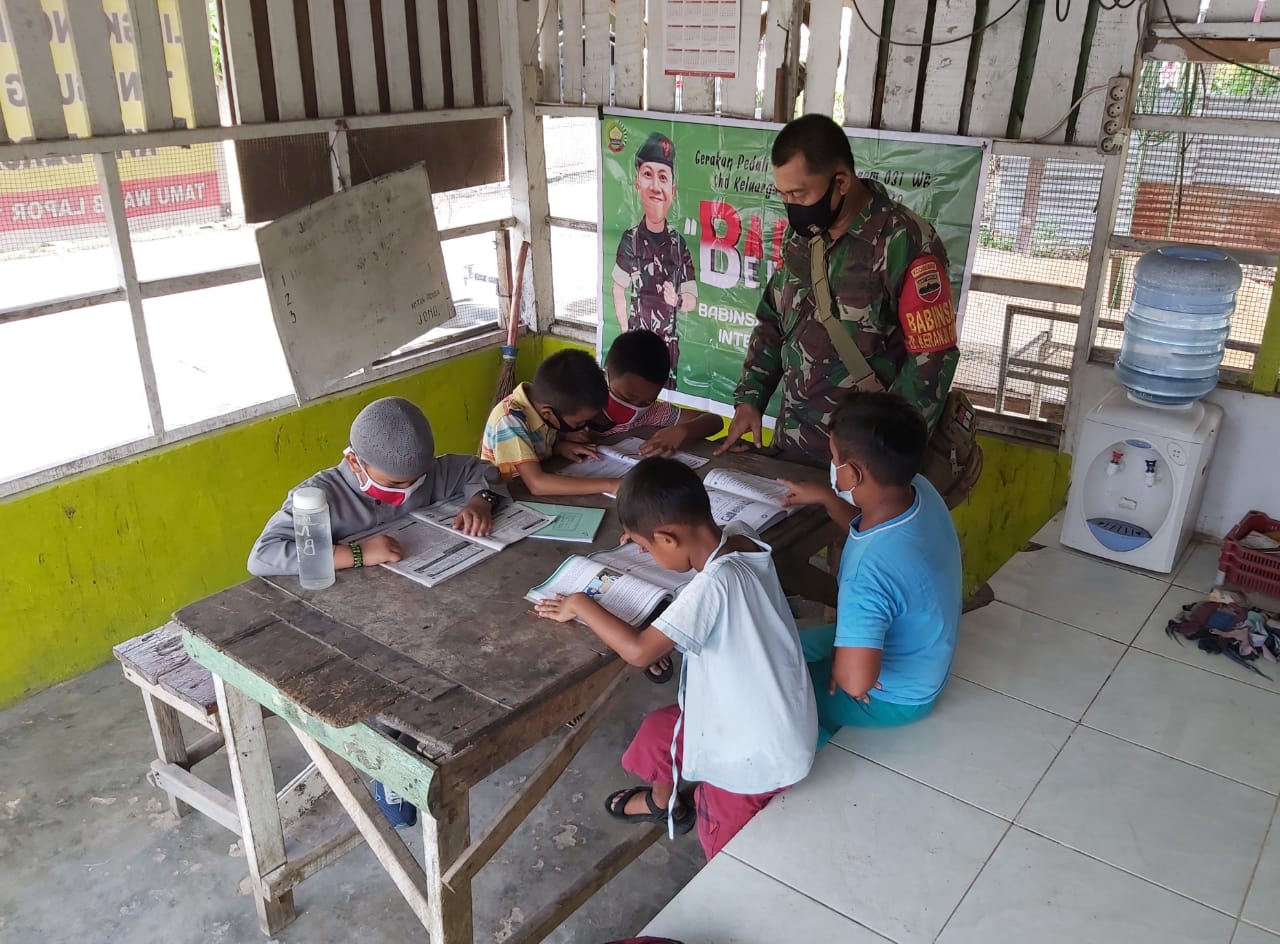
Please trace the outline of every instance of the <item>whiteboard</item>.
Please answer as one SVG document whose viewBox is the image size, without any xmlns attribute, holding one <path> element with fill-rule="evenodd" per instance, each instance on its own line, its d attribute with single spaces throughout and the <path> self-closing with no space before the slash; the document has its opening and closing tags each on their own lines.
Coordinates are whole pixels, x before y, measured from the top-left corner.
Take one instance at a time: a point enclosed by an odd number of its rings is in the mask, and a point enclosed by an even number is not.
<svg viewBox="0 0 1280 944">
<path fill-rule="evenodd" d="M 274 319 L 299 401 L 323 396 L 339 382 L 452 318 L 454 313 L 425 164 L 367 181 L 282 217 L 258 229 L 256 237 Z"/>
</svg>

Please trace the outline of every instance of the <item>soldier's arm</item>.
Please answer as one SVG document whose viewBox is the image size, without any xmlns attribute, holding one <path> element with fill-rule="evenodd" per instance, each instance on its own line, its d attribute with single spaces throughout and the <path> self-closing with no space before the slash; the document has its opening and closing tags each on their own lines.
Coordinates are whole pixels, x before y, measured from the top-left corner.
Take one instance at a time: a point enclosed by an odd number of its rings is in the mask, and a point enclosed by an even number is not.
<svg viewBox="0 0 1280 944">
<path fill-rule="evenodd" d="M 779 383 L 783 372 L 781 318 L 774 301 L 784 269 L 780 267 L 766 287 L 756 311 L 757 322 L 749 341 L 741 378 L 734 395 L 734 405 L 748 404 L 763 412 Z"/>
<path fill-rule="evenodd" d="M 886 254 L 886 286 L 904 336 L 906 355 L 889 389 L 905 398 L 920 410 L 931 430 L 937 423 L 954 376 L 959 357 L 955 311 L 948 274 L 947 258 L 941 240 L 932 232 L 923 244 L 901 231 L 892 242 Z"/>
</svg>

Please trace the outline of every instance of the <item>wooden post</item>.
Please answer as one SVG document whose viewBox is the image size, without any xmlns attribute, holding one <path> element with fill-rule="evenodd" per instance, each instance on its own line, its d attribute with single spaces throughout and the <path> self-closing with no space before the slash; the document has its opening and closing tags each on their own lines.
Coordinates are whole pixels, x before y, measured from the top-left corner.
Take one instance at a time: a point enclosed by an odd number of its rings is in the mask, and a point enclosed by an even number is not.
<svg viewBox="0 0 1280 944">
<path fill-rule="evenodd" d="M 555 317 L 549 218 L 550 214 L 542 118 L 535 111 L 538 83 L 536 56 L 537 4 L 521 0 L 501 0 L 500 16 L 502 47 L 503 98 L 512 110 L 508 121 L 507 146 L 513 214 L 517 221 L 517 238 L 530 242 L 529 286 L 523 293 L 525 311 L 532 309 L 533 317 L 523 316 L 525 324 L 546 331 Z M 566 64 L 566 100 L 580 102 L 580 92 L 570 88 L 572 73 Z M 572 25 L 566 21 L 566 63 L 572 42 Z"/>
<path fill-rule="evenodd" d="M 458 877 L 451 888 L 444 885 L 444 874 L 469 845 L 470 835 L 468 790 L 446 788 L 441 793 L 440 802 L 432 805 L 430 812 L 423 810 L 424 864 L 429 889 L 440 891 L 430 900 L 427 925 L 430 941 L 434 944 L 472 944 L 473 934 L 471 880 L 467 877 Z"/>
<path fill-rule="evenodd" d="M 234 793 L 241 818 L 241 834 L 254 892 L 259 924 L 264 934 L 273 935 L 295 919 L 292 890 L 274 898 L 268 898 L 263 883 L 263 876 L 286 864 L 287 860 L 270 756 L 265 736 L 261 706 L 215 674 L 214 681 L 223 728 Z"/>
<path fill-rule="evenodd" d="M 153 735 L 158 759 L 184 768 L 189 766 L 188 752 L 180 725 L 180 717 L 177 711 L 144 689 L 142 695 Z M 191 810 L 191 806 L 182 801 L 171 791 L 166 790 L 170 811 L 179 819 Z"/>
<path fill-rule="evenodd" d="M 1270 394 L 1277 391 L 1277 377 L 1280 372 L 1280 288 L 1276 287 L 1273 280 L 1273 287 L 1262 337 L 1259 349 L 1255 356 L 1251 385 L 1254 392 Z M 1280 276 L 1280 265 L 1276 273 Z"/>
</svg>

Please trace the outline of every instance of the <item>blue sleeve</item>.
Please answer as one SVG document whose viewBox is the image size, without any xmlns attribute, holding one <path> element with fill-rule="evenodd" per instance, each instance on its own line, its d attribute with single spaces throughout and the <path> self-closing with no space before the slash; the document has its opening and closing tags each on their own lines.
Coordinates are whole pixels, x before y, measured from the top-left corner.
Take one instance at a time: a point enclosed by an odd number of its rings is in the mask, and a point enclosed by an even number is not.
<svg viewBox="0 0 1280 944">
<path fill-rule="evenodd" d="M 835 643 L 836 647 L 856 647 L 883 650 L 886 634 L 893 621 L 903 611 L 903 601 L 900 593 L 882 570 L 874 566 L 874 562 L 864 559 L 856 571 L 839 585 Z"/>
</svg>

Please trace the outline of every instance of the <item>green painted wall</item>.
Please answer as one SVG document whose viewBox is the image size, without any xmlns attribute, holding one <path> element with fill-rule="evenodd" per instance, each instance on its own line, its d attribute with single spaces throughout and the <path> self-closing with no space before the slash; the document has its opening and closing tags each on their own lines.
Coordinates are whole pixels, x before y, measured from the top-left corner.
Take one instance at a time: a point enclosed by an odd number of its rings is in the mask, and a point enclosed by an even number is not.
<svg viewBox="0 0 1280 944">
<path fill-rule="evenodd" d="M 76 476 L 0 502 L 0 533 L 12 536 L 0 546 L 0 707 L 109 660 L 111 646 L 164 622 L 176 608 L 246 578 L 245 558 L 260 528 L 290 487 L 316 470 L 338 461 L 353 416 L 369 401 L 387 395 L 403 395 L 421 403 L 433 422 L 439 451 L 471 453 L 476 448 L 492 396 L 499 365 L 497 350 L 486 350 L 276 416 L 237 426 Z M 985 473 L 970 501 L 954 513 L 965 555 L 966 592 L 972 592 L 1024 544 L 1065 502 L 1069 458 L 1054 452 L 985 437 Z M 520 344 L 519 378 L 528 380 L 541 357 L 574 344 L 557 339 L 525 338 Z"/>
<path fill-rule="evenodd" d="M 1065 506 L 1072 458 L 1055 450 L 1006 441 L 992 436 L 979 436 L 984 455 L 983 474 L 969 500 L 952 512 L 963 552 L 965 591 L 966 598 L 1000 569 L 1052 516 Z"/>
<path fill-rule="evenodd" d="M 478 352 L 292 411 L 211 434 L 89 472 L 0 501 L 0 532 L 10 537 L 0 544 L 0 707 L 110 659 L 110 646 L 163 623 L 175 609 L 247 577 L 245 561 L 252 542 L 290 487 L 312 473 L 339 460 L 353 417 L 367 403 L 381 396 L 401 395 L 419 402 L 432 420 L 439 451 L 471 453 L 476 450 L 494 390 L 500 356 L 496 349 Z M 537 357 L 537 342 L 523 343 L 524 364 Z"/>
</svg>

